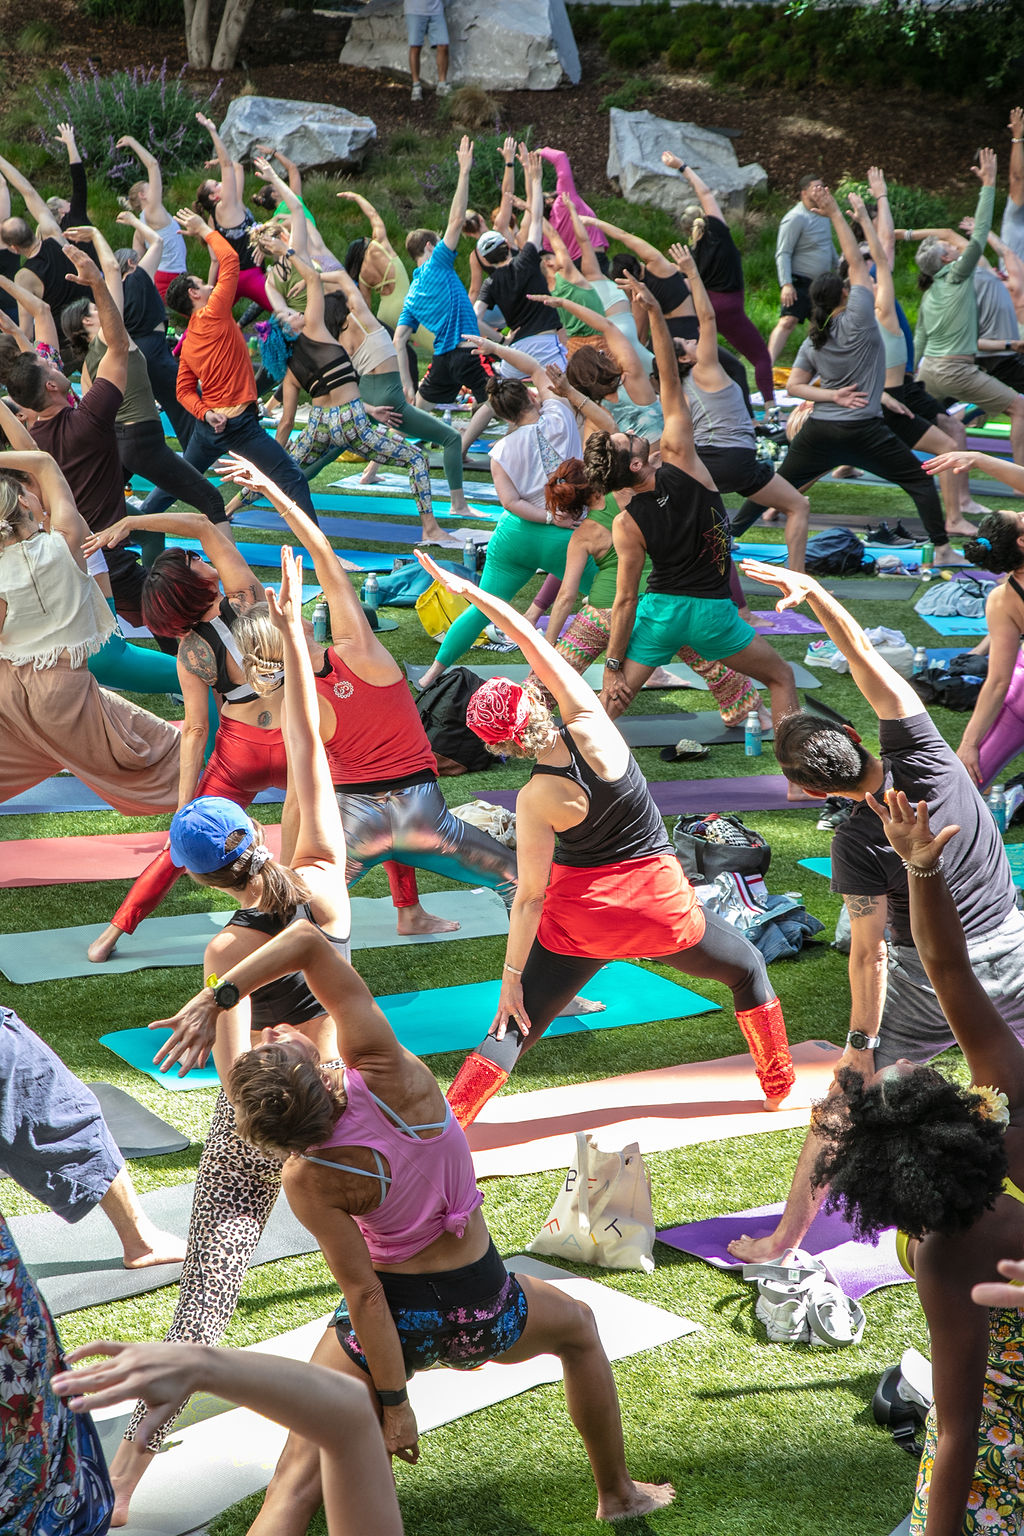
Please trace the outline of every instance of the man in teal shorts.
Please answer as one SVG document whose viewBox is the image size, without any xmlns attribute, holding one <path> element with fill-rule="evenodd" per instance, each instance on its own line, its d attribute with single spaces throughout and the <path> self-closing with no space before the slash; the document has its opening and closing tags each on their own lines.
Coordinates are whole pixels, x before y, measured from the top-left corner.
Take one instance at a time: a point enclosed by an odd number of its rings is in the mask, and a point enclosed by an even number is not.
<svg viewBox="0 0 1024 1536">
<path fill-rule="evenodd" d="M 618 574 L 601 701 L 613 719 L 626 709 L 652 672 L 686 646 L 768 686 L 774 726 L 799 708 L 792 668 L 740 615 L 730 594 L 731 540 L 724 502 L 695 450 L 691 423 L 670 333 L 660 310 L 645 288 L 640 299 L 649 314 L 652 340 L 659 373 L 664 424 L 657 467 L 650 462 L 648 441 L 632 434 L 592 432 L 584 446 L 584 463 L 596 490 L 629 493 L 628 508 L 616 516 L 612 532 L 618 559 Z M 638 582 L 647 556 L 652 562 L 645 595 L 638 599 Z M 795 786 L 790 786 L 789 799 L 808 798 Z"/>
</svg>

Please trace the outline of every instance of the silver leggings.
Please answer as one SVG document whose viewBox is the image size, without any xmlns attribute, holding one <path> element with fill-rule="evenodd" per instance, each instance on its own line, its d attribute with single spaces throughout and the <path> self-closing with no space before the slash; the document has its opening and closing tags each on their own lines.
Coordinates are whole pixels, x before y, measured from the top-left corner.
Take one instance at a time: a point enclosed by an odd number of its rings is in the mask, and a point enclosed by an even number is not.
<svg viewBox="0 0 1024 1536">
<path fill-rule="evenodd" d="M 515 853 L 484 832 L 452 815 L 436 782 L 367 794 L 337 790 L 348 850 L 348 884 L 353 885 L 369 869 L 386 860 L 433 871 L 457 882 L 482 884 L 496 890 L 508 907 L 515 896 L 517 872 Z"/>
</svg>

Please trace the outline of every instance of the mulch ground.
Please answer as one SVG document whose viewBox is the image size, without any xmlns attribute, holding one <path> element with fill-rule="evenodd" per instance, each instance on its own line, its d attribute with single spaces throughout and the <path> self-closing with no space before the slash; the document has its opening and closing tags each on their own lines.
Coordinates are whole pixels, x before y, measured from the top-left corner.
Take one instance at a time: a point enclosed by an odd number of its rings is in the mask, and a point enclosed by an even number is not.
<svg viewBox="0 0 1024 1536">
<path fill-rule="evenodd" d="M 994 143 L 1005 153 L 1007 102 L 957 102 L 894 91 L 844 95 L 833 88 L 794 93 L 778 90 L 715 89 L 697 75 L 654 75 L 658 89 L 639 104 L 662 117 L 729 131 L 741 163 L 759 161 L 773 186 L 788 192 L 803 170 L 819 172 L 833 183 L 846 173 L 862 175 L 869 163 L 881 163 L 891 178 L 937 192 L 962 191 L 975 185 L 968 166 L 978 144 Z M 225 103 L 249 81 L 258 93 L 339 104 L 375 119 L 382 135 L 407 127 L 429 132 L 436 123 L 431 93 L 420 105 L 410 102 L 407 82 L 370 70 L 339 68 L 337 60 L 344 34 L 343 22 L 307 13 L 284 19 L 268 0 L 258 0 L 241 48 L 242 67 L 223 78 Z M 608 140 L 607 113 L 599 104 L 623 77 L 609 74 L 603 55 L 592 45 L 582 48 L 583 84 L 550 92 L 492 92 L 501 126 L 513 131 L 532 123 L 536 142 L 552 144 L 569 152 L 581 188 L 604 189 Z M 183 32 L 177 28 L 132 27 L 89 19 L 74 0 L 47 0 L 45 14 L 61 38 L 53 60 L 77 68 L 92 59 L 103 72 L 166 60 L 176 69 L 185 62 Z M 23 26 L 39 17 L 38 0 L 0 0 L 0 70 L 7 86 L 25 82 L 45 61 L 18 53 L 13 44 Z"/>
</svg>

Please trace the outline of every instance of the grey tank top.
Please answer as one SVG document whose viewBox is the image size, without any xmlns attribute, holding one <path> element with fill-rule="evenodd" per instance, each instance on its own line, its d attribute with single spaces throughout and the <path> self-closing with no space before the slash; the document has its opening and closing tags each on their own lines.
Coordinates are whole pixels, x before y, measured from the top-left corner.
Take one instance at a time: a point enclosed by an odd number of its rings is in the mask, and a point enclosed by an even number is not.
<svg viewBox="0 0 1024 1536">
<path fill-rule="evenodd" d="M 905 371 L 908 359 L 908 352 L 906 338 L 902 330 L 898 328 L 894 334 L 879 322 L 878 328 L 883 342 L 884 352 L 884 363 L 886 371 L 897 366 Z"/>
<path fill-rule="evenodd" d="M 739 385 L 730 380 L 722 390 L 702 392 L 696 385 L 691 374 L 686 377 L 684 388 L 691 414 L 695 445 L 699 448 L 741 448 L 754 449 L 756 444 L 754 428 Z"/>
</svg>

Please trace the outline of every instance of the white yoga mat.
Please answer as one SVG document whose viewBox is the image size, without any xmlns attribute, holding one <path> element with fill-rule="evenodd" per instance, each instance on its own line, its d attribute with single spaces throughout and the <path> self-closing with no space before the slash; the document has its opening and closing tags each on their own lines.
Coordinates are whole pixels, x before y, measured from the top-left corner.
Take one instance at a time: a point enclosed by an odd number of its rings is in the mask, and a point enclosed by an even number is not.
<svg viewBox="0 0 1024 1536">
<path fill-rule="evenodd" d="M 267 1485 L 288 1432 L 247 1409 L 231 1409 L 172 1435 L 170 1446 L 157 1456 L 133 1499 L 131 1517 L 123 1529 L 130 1536 L 183 1536 L 241 1499 Z M 606 1352 L 612 1361 L 661 1346 L 700 1328 L 687 1319 L 528 1256 L 518 1254 L 506 1260 L 507 1268 L 546 1280 L 592 1307 Z M 409 1384 L 410 1399 L 422 1433 L 513 1397 L 537 1385 L 559 1381 L 562 1369 L 555 1356 L 545 1355 L 523 1364 L 507 1366 L 491 1363 L 472 1373 L 437 1368 L 417 1375 Z M 320 1319 L 255 1348 L 294 1359 L 308 1359 L 330 1319 Z M 580 1478 L 588 1477 L 585 1454 L 579 1446 Z M 108 1418 L 124 1410 L 109 1410 Z"/>
</svg>

